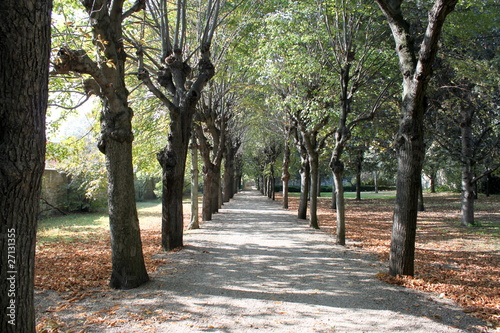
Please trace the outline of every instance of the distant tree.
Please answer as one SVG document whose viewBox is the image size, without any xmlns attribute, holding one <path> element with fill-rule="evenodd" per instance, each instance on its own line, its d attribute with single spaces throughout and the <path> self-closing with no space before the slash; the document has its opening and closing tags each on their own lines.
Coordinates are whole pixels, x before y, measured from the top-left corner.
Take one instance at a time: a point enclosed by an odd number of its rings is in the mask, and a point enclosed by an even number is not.
<svg viewBox="0 0 500 333">
<path fill-rule="evenodd" d="M 241 145 L 241 135 L 242 135 L 240 126 L 232 126 L 230 123 L 226 139 L 226 149 L 224 157 L 225 162 L 224 167 L 224 182 L 223 201 L 228 202 L 232 199 L 237 192 L 236 178 L 237 166 L 237 161 L 236 161 L 238 152 Z"/>
<path fill-rule="evenodd" d="M 167 109 L 170 118 L 169 123 L 168 144 L 156 155 L 162 168 L 163 189 L 162 210 L 162 246 L 166 251 L 183 246 L 183 213 L 182 200 L 186 162 L 196 106 L 202 95 L 202 90 L 215 74 L 215 68 L 213 64 L 210 50 L 215 31 L 220 22 L 219 15 L 226 1 L 222 0 L 199 1 L 196 5 L 185 1 L 177 1 L 175 8 L 170 7 L 171 2 L 152 0 L 148 2 L 148 16 L 144 25 L 152 28 L 151 43 L 128 35 L 128 40 L 137 49 L 138 78 L 163 105 Z M 197 54 L 199 60 L 195 68 L 191 65 L 191 58 Z M 156 71 L 156 83 L 151 79 L 150 70 Z"/>
<path fill-rule="evenodd" d="M 1 230 L 0 251 L 0 332 L 35 332 L 35 311 L 33 299 L 34 290 L 34 267 L 36 234 L 41 185 L 45 156 L 45 121 L 48 97 L 48 79 L 50 44 L 50 28 L 52 1 L 6 0 L 0 3 L 0 11 L 2 18 L 0 24 L 0 204 L 0 226 Z"/>
<path fill-rule="evenodd" d="M 461 165 L 462 209 L 462 226 L 474 225 L 474 201 L 477 196 L 477 183 L 500 167 L 500 140 L 499 77 L 500 71 L 498 65 L 499 57 L 496 51 L 500 42 L 497 23 L 500 10 L 496 3 L 485 0 L 468 6 L 464 9 L 459 7 L 453 18 L 453 26 L 445 30 L 443 45 L 443 56 L 437 59 L 439 66 L 432 82 L 432 91 L 429 97 L 431 107 L 427 116 L 428 127 L 436 140 L 451 158 Z M 471 26 L 470 16 L 474 16 L 475 23 Z"/>
<path fill-rule="evenodd" d="M 372 121 L 378 109 L 389 86 L 382 90 L 371 106 L 357 106 L 356 101 L 361 89 L 371 86 L 382 84 L 381 73 L 387 66 L 385 50 L 379 46 L 384 42 L 384 32 L 381 27 L 371 16 L 370 4 L 363 1 L 354 1 L 336 0 L 324 2 L 321 9 L 324 19 L 324 28 L 327 32 L 327 41 L 323 58 L 324 57 L 330 71 L 337 76 L 334 82 L 338 88 L 334 90 L 340 103 L 337 113 L 334 138 L 335 142 L 331 158 L 330 164 L 334 177 L 336 197 L 336 218 L 337 222 L 336 239 L 338 244 L 345 245 L 345 233 L 346 228 L 344 194 L 343 190 L 344 162 L 342 156 L 350 139 L 353 129 L 364 122 Z"/>
<path fill-rule="evenodd" d="M 203 163 L 204 187 L 203 197 L 202 220 L 207 221 L 212 220 L 212 214 L 218 212 L 219 208 L 221 187 L 221 173 L 222 161 L 226 148 L 226 141 L 227 125 L 232 115 L 230 111 L 230 104 L 226 102 L 228 95 L 219 90 L 225 91 L 225 85 L 219 82 L 212 81 L 210 89 L 205 92 L 198 106 L 198 110 L 195 116 L 194 128 L 196 131 Z"/>
<path fill-rule="evenodd" d="M 326 142 L 334 132 L 332 130 L 328 131 L 327 126 L 331 116 L 327 114 L 321 119 L 314 121 L 304 115 L 305 112 L 298 111 L 290 114 L 290 116 L 296 124 L 300 143 L 297 143 L 305 148 L 310 172 L 310 219 L 309 223 L 311 228 L 319 229 L 317 214 L 317 198 L 319 195 L 319 160 L 321 152 L 325 148 Z"/>
</svg>

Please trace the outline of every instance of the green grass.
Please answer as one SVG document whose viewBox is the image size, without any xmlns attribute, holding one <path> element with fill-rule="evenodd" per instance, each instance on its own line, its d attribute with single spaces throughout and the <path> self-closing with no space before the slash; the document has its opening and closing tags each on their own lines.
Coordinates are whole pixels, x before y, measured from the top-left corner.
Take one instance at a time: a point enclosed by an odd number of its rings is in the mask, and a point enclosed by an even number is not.
<svg viewBox="0 0 500 333">
<path fill-rule="evenodd" d="M 89 240 L 106 237 L 109 227 L 109 220 L 107 210 L 93 213 L 75 213 L 67 215 L 49 217 L 42 219 L 38 222 L 37 241 L 41 243 L 48 242 L 70 242 L 78 240 Z M 161 225 L 161 216 L 162 204 L 160 199 L 155 201 L 136 202 L 141 228 L 144 226 Z M 184 211 L 189 213 L 190 205 L 190 199 L 183 200 Z"/>
<path fill-rule="evenodd" d="M 100 235 L 108 226 L 108 213 L 99 212 L 97 213 L 81 213 L 62 216 L 51 217 L 40 220 L 38 224 L 37 239 L 38 242 L 70 242 L 78 239 L 95 237 Z"/>
<path fill-rule="evenodd" d="M 393 191 L 382 191 L 378 193 L 372 192 L 361 192 L 361 199 L 391 199 L 395 198 L 397 192 Z M 349 199 L 355 199 L 357 193 L 353 192 L 344 192 L 344 198 Z M 332 196 L 332 192 L 321 192 L 320 197 L 323 198 L 331 198 Z M 300 193 L 294 192 L 289 192 L 289 196 L 294 197 L 300 197 Z"/>
</svg>

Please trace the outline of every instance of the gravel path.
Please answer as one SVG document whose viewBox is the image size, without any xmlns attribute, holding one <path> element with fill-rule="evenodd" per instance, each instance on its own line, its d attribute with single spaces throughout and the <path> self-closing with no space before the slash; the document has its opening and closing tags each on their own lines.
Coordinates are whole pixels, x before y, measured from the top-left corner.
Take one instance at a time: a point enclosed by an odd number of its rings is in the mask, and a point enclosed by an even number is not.
<svg viewBox="0 0 500 333">
<path fill-rule="evenodd" d="M 84 332 L 252 332 L 256 331 L 279 332 L 474 332 L 473 326 L 484 324 L 467 315 L 451 303 L 427 294 L 381 283 L 375 276 L 379 271 L 387 270 L 380 263 L 362 252 L 335 245 L 333 237 L 327 233 L 307 227 L 307 222 L 296 218 L 294 212 L 281 209 L 278 203 L 271 201 L 254 191 L 245 191 L 240 193 L 217 214 L 211 222 L 203 223 L 200 230 L 190 231 L 185 234 L 185 248 L 179 252 L 158 254 L 172 261 L 154 273 L 152 281 L 140 288 L 126 291 L 105 292 L 93 299 L 83 299 L 58 315 L 63 322 L 75 321 L 79 310 L 102 315 L 101 319 L 86 324 Z"/>
</svg>

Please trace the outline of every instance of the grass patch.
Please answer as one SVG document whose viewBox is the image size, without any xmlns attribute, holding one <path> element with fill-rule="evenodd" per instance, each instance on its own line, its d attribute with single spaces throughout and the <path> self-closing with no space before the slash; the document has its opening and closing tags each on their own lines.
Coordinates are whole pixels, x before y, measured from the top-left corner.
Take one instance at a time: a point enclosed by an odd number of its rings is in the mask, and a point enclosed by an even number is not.
<svg viewBox="0 0 500 333">
<path fill-rule="evenodd" d="M 80 239 L 86 239 L 101 235 L 103 230 L 108 230 L 108 214 L 100 212 L 102 213 L 83 213 L 52 217 L 40 220 L 38 224 L 37 239 L 38 242 L 71 242 Z"/>
<path fill-rule="evenodd" d="M 82 297 L 87 294 L 107 287 L 111 271 L 111 252 L 110 243 L 109 220 L 107 213 L 100 212 L 87 214 L 73 214 L 48 218 L 39 221 L 35 261 L 35 287 L 39 290 L 55 290 L 71 297 Z M 167 263 L 169 259 L 159 259 L 154 256 L 162 251 L 161 244 L 161 223 L 162 205 L 160 200 L 136 203 L 141 231 L 141 236 L 146 267 L 149 273 L 154 272 L 156 268 Z M 185 226 L 189 217 L 189 202 L 183 204 Z"/>
<path fill-rule="evenodd" d="M 394 199 L 396 195 L 396 191 L 381 191 L 377 193 L 373 192 L 361 192 L 361 200 L 370 199 Z M 347 199 L 355 199 L 356 197 L 356 192 L 344 192 L 344 198 Z M 322 198 L 331 198 L 332 196 L 332 192 L 321 192 L 319 197 Z M 300 197 L 300 193 L 294 192 L 289 192 L 289 196 L 292 197 Z"/>
<path fill-rule="evenodd" d="M 37 239 L 38 243 L 53 242 L 71 242 L 81 240 L 87 240 L 96 237 L 102 239 L 106 237 L 109 232 L 109 217 L 107 212 L 98 212 L 94 213 L 77 213 L 61 216 L 56 216 L 42 219 L 38 222 Z M 155 201 L 136 202 L 139 220 L 141 227 L 150 229 L 161 226 L 162 203 L 159 199 Z M 184 213 L 189 213 L 190 207 L 190 199 L 183 199 L 183 206 Z"/>
</svg>

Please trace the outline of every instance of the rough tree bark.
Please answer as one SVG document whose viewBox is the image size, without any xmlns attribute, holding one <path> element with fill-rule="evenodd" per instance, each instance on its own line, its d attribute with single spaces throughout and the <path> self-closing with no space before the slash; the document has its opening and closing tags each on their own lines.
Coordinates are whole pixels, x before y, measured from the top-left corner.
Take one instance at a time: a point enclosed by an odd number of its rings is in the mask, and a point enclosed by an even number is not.
<svg viewBox="0 0 500 333">
<path fill-rule="evenodd" d="M 462 213 L 462 218 L 461 225 L 463 226 L 474 225 L 474 202 L 475 198 L 474 187 L 474 181 L 473 183 L 474 176 L 473 172 L 474 162 L 473 154 L 474 154 L 472 125 L 473 111 L 468 106 L 464 105 L 466 103 L 460 103 L 461 115 L 460 130 L 461 128 L 462 170 L 462 176 L 461 180 L 462 188 L 461 209 Z"/>
<path fill-rule="evenodd" d="M 35 310 L 33 300 L 35 247 L 38 212 L 45 155 L 45 119 L 48 95 L 48 77 L 50 42 L 50 24 L 52 1 L 14 0 L 5 0 L 0 3 L 0 84 L 0 226 L 1 230 L 0 249 L 0 332 L 35 332 Z"/>
<path fill-rule="evenodd" d="M 87 56 L 86 52 L 81 50 L 71 50 L 65 47 L 61 48 L 54 68 L 57 74 L 65 74 L 71 71 L 90 75 L 92 79 L 87 79 L 85 87 L 94 87 L 86 93 L 98 95 L 102 101 L 101 122 L 101 136 L 98 146 L 100 150 L 106 157 L 106 165 L 108 177 L 108 202 L 112 255 L 112 273 L 109 286 L 119 289 L 128 289 L 137 287 L 149 280 L 144 262 L 138 217 L 135 202 L 134 179 L 132 160 L 132 145 L 133 137 L 131 121 L 133 112 L 128 105 L 128 91 L 125 84 L 125 68 L 126 54 L 124 50 L 122 31 L 122 24 L 127 15 L 145 8 L 145 1 L 137 1 L 132 8 L 124 13 L 123 8 L 124 1 L 115 1 L 111 4 L 104 0 L 91 1 L 87 0 L 82 2 L 92 23 L 93 42 L 98 51 L 102 61 L 95 62 Z"/>
<path fill-rule="evenodd" d="M 395 143 L 398 161 L 397 191 L 392 230 L 389 274 L 394 275 L 414 275 L 414 262 L 418 196 L 421 179 L 422 162 L 424 158 L 423 119 L 425 108 L 425 98 L 427 86 L 432 73 L 432 65 L 435 59 L 438 48 L 438 42 L 442 27 L 447 16 L 454 8 L 458 0 L 436 0 L 432 8 L 429 12 L 429 19 L 425 34 L 418 53 L 418 58 L 415 48 L 415 37 L 410 30 L 410 24 L 405 20 L 401 8 L 402 0 L 377 0 L 379 6 L 386 17 L 394 38 L 400 66 L 400 71 L 403 77 L 403 85 L 401 119 Z"/>
</svg>

